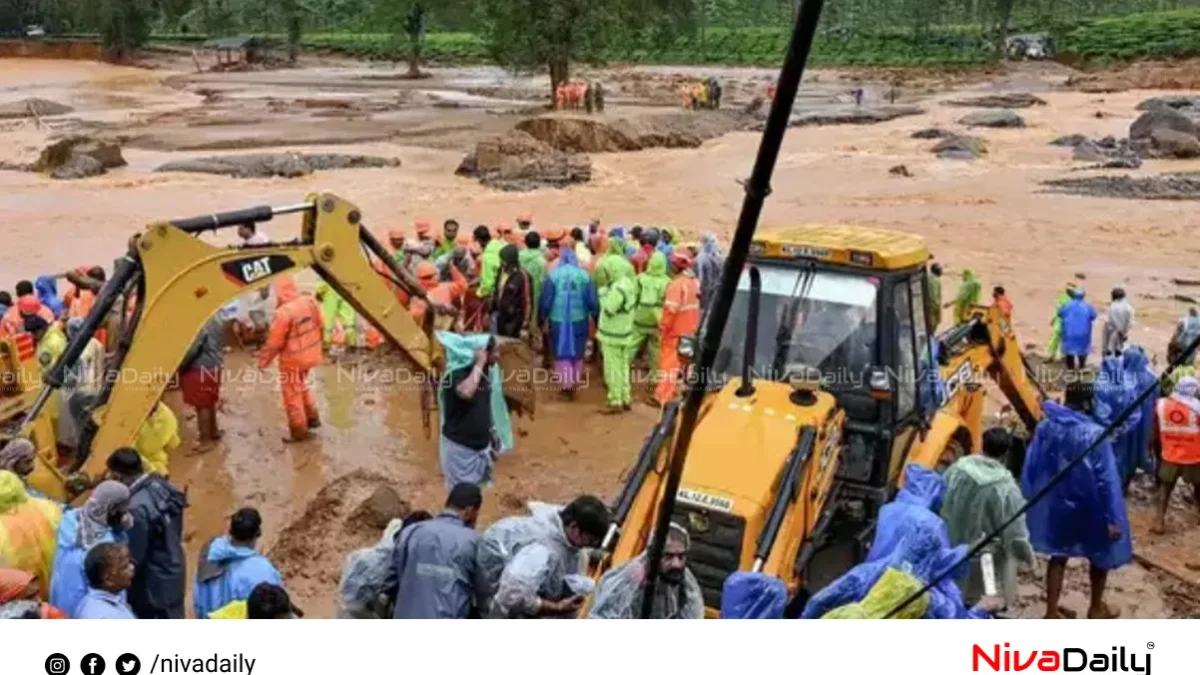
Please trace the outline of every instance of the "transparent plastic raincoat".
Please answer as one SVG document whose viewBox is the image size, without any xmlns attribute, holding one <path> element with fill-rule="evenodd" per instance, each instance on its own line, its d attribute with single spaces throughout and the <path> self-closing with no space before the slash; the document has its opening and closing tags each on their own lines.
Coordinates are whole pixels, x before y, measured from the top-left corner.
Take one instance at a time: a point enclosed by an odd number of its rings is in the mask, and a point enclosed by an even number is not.
<svg viewBox="0 0 1200 675">
<path fill-rule="evenodd" d="M 395 583 L 393 565 L 396 537 L 403 525 L 403 519 L 392 519 L 380 539 L 374 546 L 353 551 L 348 554 L 339 587 L 338 600 L 338 619 L 376 619 L 381 618 L 376 612 L 376 602 L 379 595 L 387 591 L 389 582 Z"/>
<path fill-rule="evenodd" d="M 1156 476 L 1157 470 L 1155 458 L 1149 450 L 1150 442 L 1154 424 L 1156 402 L 1159 394 L 1159 382 L 1158 377 L 1151 368 L 1150 362 L 1144 351 L 1139 346 L 1129 346 L 1123 354 L 1123 367 L 1126 374 L 1133 382 L 1135 393 L 1139 394 L 1152 386 L 1156 390 L 1142 401 L 1140 408 L 1141 421 L 1127 439 L 1128 446 L 1119 451 L 1128 461 L 1133 462 L 1145 472 Z"/>
<path fill-rule="evenodd" d="M 1125 370 L 1122 357 L 1110 357 L 1103 358 L 1100 380 L 1095 384 L 1096 417 L 1099 424 L 1106 425 L 1117 417 L 1123 410 L 1134 402 L 1138 396 L 1137 377 Z M 1147 432 L 1143 432 L 1143 426 L 1149 428 L 1154 417 L 1144 418 L 1140 405 L 1115 433 L 1112 443 L 1118 470 L 1123 484 L 1130 480 L 1140 465 L 1141 455 L 1137 448 L 1137 438 L 1148 438 Z"/>
<path fill-rule="evenodd" d="M 488 528 L 479 541 L 477 556 L 479 606 L 489 618 L 519 618 L 535 616 L 539 606 L 539 598 L 558 600 L 581 593 L 584 589 L 575 585 L 580 579 L 568 579 L 582 572 L 580 552 L 567 539 L 559 513 L 563 506 L 533 502 L 528 506 L 532 515 L 504 518 Z"/>
<path fill-rule="evenodd" d="M 605 573 L 597 584 L 594 599 L 588 615 L 588 619 L 633 619 L 641 617 L 647 573 L 648 552 L 644 552 L 633 559 Z M 652 605 L 650 619 L 704 619 L 704 599 L 698 582 L 691 571 L 685 567 L 683 580 L 677 585 L 668 584 L 660 577 L 655 585 L 655 597 Z M 686 531 L 680 529 L 686 538 Z"/>
<path fill-rule="evenodd" d="M 1026 515 L 1034 550 L 1045 555 L 1086 558 L 1099 568 L 1114 569 L 1130 562 L 1132 558 L 1130 528 L 1111 442 L 1106 440 L 1082 461 L 1044 498 L 1033 505 Z M 1104 429 L 1084 414 L 1048 400 L 1043 405 L 1045 417 L 1038 427 L 1030 444 L 1022 477 L 1022 489 L 1027 499 L 1048 484 L 1052 476 L 1085 451 Z M 1109 527 L 1114 527 L 1118 535 L 1115 539 L 1110 536 Z"/>
</svg>

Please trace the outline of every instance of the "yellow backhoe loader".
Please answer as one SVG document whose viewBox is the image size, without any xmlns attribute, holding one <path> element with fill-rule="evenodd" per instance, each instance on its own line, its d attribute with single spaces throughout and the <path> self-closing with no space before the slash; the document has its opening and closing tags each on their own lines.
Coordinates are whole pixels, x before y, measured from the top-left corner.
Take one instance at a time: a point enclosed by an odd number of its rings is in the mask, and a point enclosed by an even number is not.
<svg viewBox="0 0 1200 675">
<path fill-rule="evenodd" d="M 930 344 L 925 313 L 926 263 L 930 257 L 922 240 L 912 235 L 856 228 L 812 226 L 786 230 L 754 240 L 741 278 L 689 445 L 671 517 L 692 534 L 689 567 L 700 582 L 710 615 L 718 611 L 724 580 L 735 570 L 758 570 L 786 581 L 797 611 L 811 594 L 859 561 L 871 539 L 877 510 L 895 494 L 908 461 L 940 469 L 980 447 L 987 380 L 994 381 L 1030 431 L 1041 417 L 1042 392 L 1029 373 L 1012 327 L 996 308 L 974 307 L 968 321 L 940 335 L 936 347 Z M 678 403 L 669 405 L 641 452 L 615 507 L 615 523 L 604 549 L 611 554 L 599 571 L 628 560 L 644 551 L 664 495 L 666 465 L 679 414 Z"/>
<path fill-rule="evenodd" d="M 279 276 L 311 268 L 410 359 L 417 372 L 431 374 L 436 356 L 428 327 L 419 326 L 397 298 L 393 286 L 401 286 L 410 296 L 426 298 L 423 289 L 363 225 L 361 213 L 354 205 L 331 194 L 315 194 L 298 204 L 279 208 L 265 207 L 152 224 L 131 240 L 127 255 L 117 260 L 113 274 L 100 291 L 95 306 L 57 364 L 44 374 L 45 387 L 41 387 L 37 359 L 32 357 L 32 340 L 26 335 L 0 342 L 0 359 L 5 381 L 4 397 L 0 399 L 0 421 L 8 438 L 18 434 L 32 438 L 38 448 L 38 463 L 30 484 L 57 500 L 74 498 L 104 472 L 106 459 L 114 450 L 130 444 L 207 321 L 231 300 L 271 284 Z M 115 313 L 122 318 L 129 298 L 133 298 L 133 312 L 120 328 L 116 356 L 110 360 L 100 397 L 85 417 L 76 453 L 64 461 L 57 452 L 53 429 L 42 412 L 52 393 L 63 385 L 65 372 L 78 360 L 89 338 Z M 290 242 L 217 247 L 198 238 L 199 233 L 266 221 L 289 212 L 303 215 L 299 236 Z"/>
</svg>

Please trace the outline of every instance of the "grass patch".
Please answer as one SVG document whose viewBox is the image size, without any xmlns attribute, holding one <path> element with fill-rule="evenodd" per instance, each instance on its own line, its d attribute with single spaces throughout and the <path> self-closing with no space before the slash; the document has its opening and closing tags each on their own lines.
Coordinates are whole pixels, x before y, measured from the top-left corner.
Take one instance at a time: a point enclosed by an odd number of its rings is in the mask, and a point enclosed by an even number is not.
<svg viewBox="0 0 1200 675">
<path fill-rule="evenodd" d="M 1060 53 L 1088 62 L 1117 62 L 1151 58 L 1166 59 L 1200 56 L 1200 8 L 1180 10 L 1134 14 L 1117 18 L 1103 19 L 1087 22 L 1063 34 L 1058 45 Z"/>
</svg>

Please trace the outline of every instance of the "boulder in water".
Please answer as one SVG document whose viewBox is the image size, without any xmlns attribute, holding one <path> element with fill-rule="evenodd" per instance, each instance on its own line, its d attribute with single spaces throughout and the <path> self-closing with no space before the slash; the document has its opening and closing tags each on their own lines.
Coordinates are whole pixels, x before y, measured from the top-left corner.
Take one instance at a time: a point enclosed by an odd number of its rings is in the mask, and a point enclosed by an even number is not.
<svg viewBox="0 0 1200 675">
<path fill-rule="evenodd" d="M 1147 111 L 1159 108 L 1168 108 L 1188 112 L 1193 111 L 1200 112 L 1200 96 L 1180 95 L 1167 95 L 1169 96 L 1154 97 L 1143 101 L 1136 106 L 1136 110 L 1143 111 Z"/>
<path fill-rule="evenodd" d="M 241 155 L 215 156 L 170 162 L 157 168 L 155 172 L 189 172 L 231 176 L 237 178 L 256 178 L 275 177 L 294 178 L 308 175 L 318 170 L 357 168 L 378 168 L 400 166 L 400 160 L 359 155 L 283 153 L 254 153 Z"/>
<path fill-rule="evenodd" d="M 33 166 L 33 171 L 50 172 L 68 163 L 74 156 L 85 155 L 96 160 L 104 170 L 121 167 L 127 164 L 123 157 L 119 145 L 97 140 L 83 136 L 72 136 L 52 143 L 44 149 Z"/>
<path fill-rule="evenodd" d="M 1069 134 L 1071 135 L 1061 136 L 1051 141 L 1051 145 L 1062 147 L 1076 147 L 1081 144 L 1086 143 L 1090 143 L 1088 137 L 1082 134 Z"/>
<path fill-rule="evenodd" d="M 1134 140 L 1150 139 L 1156 129 L 1166 129 L 1195 137 L 1198 129 L 1192 119 L 1170 107 L 1161 106 L 1151 109 L 1145 112 L 1132 123 L 1129 130 L 1129 139 Z"/>
<path fill-rule="evenodd" d="M 514 130 L 503 136 L 479 142 L 475 150 L 464 157 L 457 170 L 456 175 L 476 178 L 484 185 L 507 191 L 529 191 L 544 187 L 565 187 L 569 185 L 588 182 L 591 177 L 591 161 L 585 154 L 562 152 L 522 131 Z"/>
<path fill-rule="evenodd" d="M 982 138 L 966 135 L 957 135 L 943 140 L 934 146 L 930 151 L 942 158 L 951 159 L 975 159 L 987 153 L 986 143 Z"/>
<path fill-rule="evenodd" d="M 1098 162 L 1106 160 L 1108 156 L 1092 141 L 1085 139 L 1084 141 L 1074 146 L 1072 157 L 1074 161 Z"/>
<path fill-rule="evenodd" d="M 68 180 L 85 178 L 104 174 L 106 170 L 102 163 L 94 157 L 83 154 L 73 155 L 64 163 L 54 169 L 51 173 L 51 178 Z"/>
<path fill-rule="evenodd" d="M 961 99 L 946 101 L 944 105 L 959 107 L 998 108 L 1002 109 L 1023 108 L 1048 105 L 1045 101 L 1029 93 L 1008 93 L 1004 94 L 987 95 L 968 99 Z"/>
<path fill-rule="evenodd" d="M 999 110 L 984 110 L 968 114 L 959 120 L 960 124 L 970 127 L 1009 128 L 1020 128 L 1025 126 L 1025 122 L 1021 116 L 1010 110 L 1003 109 Z"/>
<path fill-rule="evenodd" d="M 1168 128 L 1158 128 L 1153 130 L 1150 137 L 1152 150 L 1152 154 L 1158 157 L 1182 159 L 1200 157 L 1200 140 L 1193 134 L 1182 133 Z"/>
<path fill-rule="evenodd" d="M 49 100 L 38 98 L 28 98 L 13 102 L 0 104 L 0 119 L 15 119 L 41 117 L 66 114 L 75 111 L 72 107 Z"/>
<path fill-rule="evenodd" d="M 955 134 L 949 131 L 934 127 L 920 130 L 911 134 L 911 138 L 927 140 L 932 139 L 941 139 L 953 137 Z"/>
<path fill-rule="evenodd" d="M 790 126 L 809 126 L 842 125 L 850 124 L 854 125 L 875 124 L 884 122 L 903 117 L 924 114 L 924 110 L 916 106 L 896 105 L 884 105 L 880 106 L 856 106 L 797 114 L 791 118 Z"/>
<path fill-rule="evenodd" d="M 913 175 L 909 170 L 906 165 L 901 164 L 894 166 L 889 169 L 889 174 L 892 175 L 904 177 L 912 177 Z"/>
</svg>

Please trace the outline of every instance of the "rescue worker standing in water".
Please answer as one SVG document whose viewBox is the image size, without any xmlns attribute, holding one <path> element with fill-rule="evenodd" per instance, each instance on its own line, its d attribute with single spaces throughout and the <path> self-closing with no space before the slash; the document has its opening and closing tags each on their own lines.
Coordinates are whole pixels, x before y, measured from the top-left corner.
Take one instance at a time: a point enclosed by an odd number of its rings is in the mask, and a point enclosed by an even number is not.
<svg viewBox="0 0 1200 675">
<path fill-rule="evenodd" d="M 311 297 L 301 295 L 294 279 L 288 275 L 278 279 L 276 291 L 278 306 L 274 315 L 267 341 L 259 355 L 259 367 L 266 368 L 278 356 L 282 396 L 290 433 L 285 442 L 305 441 L 309 436 L 309 430 L 318 428 L 320 424 L 315 399 L 306 382 L 310 370 L 323 363 L 322 338 L 324 328 L 320 308 Z"/>
<path fill-rule="evenodd" d="M 671 257 L 671 268 L 675 275 L 667 287 L 660 324 L 661 342 L 659 361 L 659 380 L 655 392 L 655 398 L 660 405 L 665 405 L 676 397 L 680 369 L 684 367 L 677 352 L 681 337 L 693 335 L 698 331 L 700 319 L 699 282 L 691 271 L 692 260 L 685 252 L 677 251 Z"/>
</svg>

